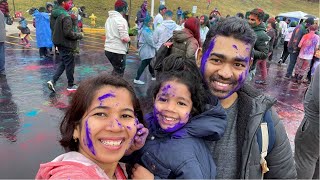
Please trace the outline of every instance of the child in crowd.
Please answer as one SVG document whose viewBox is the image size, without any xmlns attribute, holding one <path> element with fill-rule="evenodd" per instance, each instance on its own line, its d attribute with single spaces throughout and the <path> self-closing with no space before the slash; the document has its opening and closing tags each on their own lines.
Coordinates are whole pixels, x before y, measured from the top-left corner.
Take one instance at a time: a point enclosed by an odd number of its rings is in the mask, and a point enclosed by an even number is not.
<svg viewBox="0 0 320 180">
<path fill-rule="evenodd" d="M 28 37 L 30 33 L 30 29 L 28 28 L 26 19 L 24 17 L 20 17 L 19 26 L 17 28 L 21 31 L 19 35 L 20 39 L 20 40 L 19 44 L 21 45 L 25 45 L 25 47 L 30 48 L 31 46 L 31 44 L 29 42 Z"/>
<path fill-rule="evenodd" d="M 67 153 L 60 155 L 51 162 L 40 165 L 40 168 L 35 179 L 126 179 L 124 172 L 118 162 L 124 155 L 142 147 L 147 135 L 147 129 L 138 121 L 142 119 L 142 112 L 140 108 L 139 101 L 132 87 L 122 78 L 105 75 L 101 75 L 82 82 L 74 95 L 69 108 L 66 113 L 60 125 L 61 138 L 60 143 Z"/>
<path fill-rule="evenodd" d="M 224 133 L 227 122 L 225 112 L 217 99 L 210 98 L 204 87 L 200 72 L 194 60 L 190 60 L 174 54 L 164 59 L 163 65 L 165 70 L 158 74 L 156 84 L 153 90 L 154 110 L 146 118 L 149 131 L 149 135 L 144 147 L 140 150 L 135 152 L 132 156 L 134 156 L 133 160 L 137 162 L 129 173 L 132 172 L 131 178 L 136 179 L 214 179 L 216 174 L 216 167 L 210 152 L 203 138 L 215 141 L 220 139 Z"/>
<path fill-rule="evenodd" d="M 50 25 L 50 20 L 49 13 L 46 12 L 46 8 L 44 7 L 40 7 L 39 10 L 35 10 L 33 14 L 33 16 L 35 20 L 34 26 L 36 27 L 36 31 L 37 47 L 39 48 L 39 52 L 40 58 L 44 58 L 45 57 L 50 56 L 47 50 L 47 48 L 51 49 L 53 45 L 52 40 Z"/>
</svg>

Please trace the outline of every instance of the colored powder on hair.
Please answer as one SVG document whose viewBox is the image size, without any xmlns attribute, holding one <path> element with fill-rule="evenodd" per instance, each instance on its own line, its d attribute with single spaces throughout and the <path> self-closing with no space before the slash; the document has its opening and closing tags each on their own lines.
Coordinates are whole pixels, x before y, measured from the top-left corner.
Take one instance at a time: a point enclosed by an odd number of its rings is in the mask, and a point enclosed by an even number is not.
<svg viewBox="0 0 320 180">
<path fill-rule="evenodd" d="M 210 55 L 212 50 L 213 50 L 215 43 L 215 38 L 213 38 L 210 43 L 209 47 L 203 56 L 201 60 L 201 65 L 200 69 L 203 76 L 204 76 L 205 70 L 205 66 Z"/>
<path fill-rule="evenodd" d="M 86 134 L 86 139 L 85 141 L 87 146 L 93 155 L 95 155 L 95 150 L 93 146 L 93 143 L 91 137 L 90 129 L 88 123 L 88 119 L 87 119 L 85 124 Z"/>
</svg>

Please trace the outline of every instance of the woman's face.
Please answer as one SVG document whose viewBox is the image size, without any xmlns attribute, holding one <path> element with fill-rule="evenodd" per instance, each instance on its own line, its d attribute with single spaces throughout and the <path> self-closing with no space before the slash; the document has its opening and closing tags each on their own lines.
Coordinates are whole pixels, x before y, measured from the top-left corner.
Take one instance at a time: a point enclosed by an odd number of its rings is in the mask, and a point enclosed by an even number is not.
<svg viewBox="0 0 320 180">
<path fill-rule="evenodd" d="M 108 165 L 116 163 L 122 158 L 126 151 L 131 145 L 137 130 L 136 127 L 138 121 L 135 117 L 131 94 L 126 88 L 117 88 L 113 86 L 104 86 L 97 91 L 91 104 L 81 121 L 81 125 L 77 126 L 72 137 L 79 139 L 79 152 L 97 164 L 102 168 L 105 169 Z"/>
</svg>

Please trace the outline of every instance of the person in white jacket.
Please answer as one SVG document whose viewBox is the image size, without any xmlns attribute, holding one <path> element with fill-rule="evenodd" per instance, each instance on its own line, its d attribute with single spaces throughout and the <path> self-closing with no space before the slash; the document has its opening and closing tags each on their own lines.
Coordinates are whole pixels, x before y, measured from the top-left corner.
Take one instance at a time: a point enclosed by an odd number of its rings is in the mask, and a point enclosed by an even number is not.
<svg viewBox="0 0 320 180">
<path fill-rule="evenodd" d="M 290 27 L 284 32 L 284 37 L 285 35 L 284 42 L 283 50 L 280 60 L 278 62 L 279 65 L 284 64 L 286 60 L 290 53 L 289 54 L 288 48 L 288 44 L 292 35 L 293 30 L 296 28 L 297 24 L 298 23 L 294 21 L 290 23 Z"/>
<path fill-rule="evenodd" d="M 161 47 L 161 45 L 170 39 L 173 35 L 173 31 L 177 29 L 179 27 L 176 23 L 176 22 L 172 20 L 173 14 L 174 13 L 170 10 L 167 10 L 165 14 L 164 15 L 165 20 L 156 28 L 153 35 L 153 39 L 157 50 Z"/>
<path fill-rule="evenodd" d="M 125 56 L 128 50 L 128 43 L 130 39 L 128 32 L 128 23 L 124 17 L 127 11 L 128 6 L 126 0 L 117 0 L 115 3 L 115 10 L 108 12 L 109 16 L 105 24 L 106 35 L 105 46 L 105 54 L 108 59 L 113 67 L 112 75 L 123 77 L 125 69 L 126 61 Z"/>
</svg>

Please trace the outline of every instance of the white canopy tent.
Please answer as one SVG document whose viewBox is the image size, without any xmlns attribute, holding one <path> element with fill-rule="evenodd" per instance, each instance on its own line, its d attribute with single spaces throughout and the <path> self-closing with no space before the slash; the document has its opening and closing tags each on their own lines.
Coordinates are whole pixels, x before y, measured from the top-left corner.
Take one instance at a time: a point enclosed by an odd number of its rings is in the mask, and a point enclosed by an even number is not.
<svg viewBox="0 0 320 180">
<path fill-rule="evenodd" d="M 295 18 L 300 20 L 303 19 L 307 19 L 309 17 L 315 17 L 315 20 L 319 20 L 320 19 L 314 16 L 301 11 L 293 11 L 295 12 L 290 12 L 282 13 L 278 14 L 278 16 L 283 17 Z"/>
</svg>

